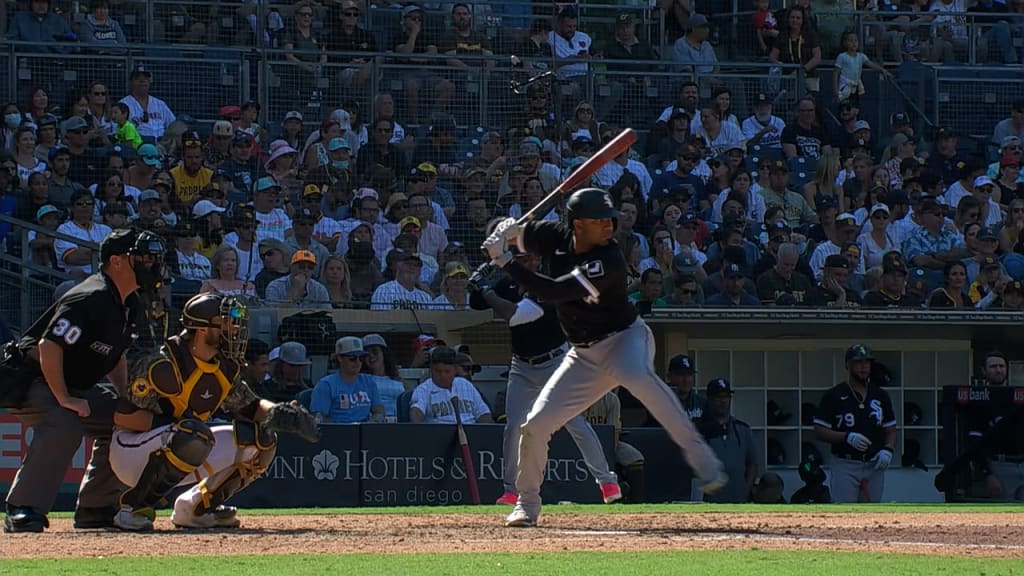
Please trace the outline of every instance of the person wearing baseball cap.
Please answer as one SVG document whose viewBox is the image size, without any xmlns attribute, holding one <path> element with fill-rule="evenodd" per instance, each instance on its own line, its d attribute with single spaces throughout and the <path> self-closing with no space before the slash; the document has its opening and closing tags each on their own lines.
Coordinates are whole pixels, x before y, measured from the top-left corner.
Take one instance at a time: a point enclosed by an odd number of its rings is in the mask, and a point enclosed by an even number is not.
<svg viewBox="0 0 1024 576">
<path fill-rule="evenodd" d="M 896 307 L 901 308 L 916 307 L 920 302 L 913 296 L 905 292 L 908 275 L 908 270 L 903 255 L 898 251 L 891 251 L 884 254 L 882 260 L 882 270 L 881 285 L 878 290 L 870 291 L 864 296 L 863 303 L 864 307 L 889 308 Z"/>
<path fill-rule="evenodd" d="M 377 387 L 372 376 L 362 372 L 367 355 L 362 338 L 352 336 L 338 338 L 335 345 L 335 355 L 338 365 L 338 370 L 321 378 L 314 387 L 311 395 L 310 410 L 325 422 L 340 424 L 349 424 L 367 422 L 384 422 L 385 409 L 381 401 Z"/>
<path fill-rule="evenodd" d="M 706 398 L 696 390 L 694 384 L 697 371 L 691 358 L 685 354 L 677 354 L 669 360 L 667 375 L 667 384 L 677 396 L 684 410 L 691 420 L 697 420 L 704 412 L 706 404 Z M 652 416 L 648 415 L 645 426 L 658 426 L 657 422 Z"/>
<path fill-rule="evenodd" d="M 446 263 L 440 287 L 440 294 L 433 300 L 434 310 L 467 310 L 469 306 L 468 280 L 472 272 L 465 264 L 459 261 L 450 261 Z"/>
<path fill-rule="evenodd" d="M 324 245 L 314 239 L 314 229 L 317 222 L 317 214 L 314 210 L 304 207 L 295 211 L 293 219 L 293 235 L 284 242 L 296 253 L 303 251 L 312 252 L 315 257 L 315 267 L 313 273 L 313 278 L 319 278 L 324 264 L 330 253 Z"/>
<path fill-rule="evenodd" d="M 849 259 L 839 254 L 829 255 L 825 260 L 821 282 L 810 291 L 806 297 L 806 303 L 812 307 L 837 308 L 856 307 L 860 305 L 860 298 L 857 292 L 848 287 L 848 282 L 850 277 L 851 267 Z"/>
<path fill-rule="evenodd" d="M 844 212 L 835 216 L 835 231 L 834 238 L 817 246 L 809 260 L 809 264 L 816 280 L 821 280 L 825 260 L 827 256 L 840 253 L 844 245 L 851 242 L 856 242 L 860 232 L 860 227 L 854 214 Z M 854 273 L 864 275 L 863 262 L 855 268 Z"/>
<path fill-rule="evenodd" d="M 33 265 L 48 267 L 56 267 L 58 262 L 54 247 L 54 237 L 38 234 L 34 231 L 29 231 L 28 236 L 30 252 L 28 259 Z M 45 204 L 38 209 L 35 214 L 36 223 L 49 230 L 56 231 L 61 222 L 63 212 L 52 204 Z"/>
<path fill-rule="evenodd" d="M 759 144 L 763 150 L 768 149 L 778 151 L 782 151 L 781 136 L 785 127 L 785 122 L 773 114 L 773 100 L 768 93 L 761 92 L 755 98 L 753 109 L 753 113 L 742 122 L 741 126 L 748 148 Z"/>
<path fill-rule="evenodd" d="M 269 283 L 266 289 L 266 302 L 312 308 L 331 309 L 330 297 L 325 286 L 312 278 L 317 264 L 317 259 L 314 253 L 308 250 L 297 250 L 292 255 L 290 261 L 290 270 L 288 274 Z"/>
<path fill-rule="evenodd" d="M 817 215 L 814 209 L 807 202 L 801 194 L 794 191 L 789 188 L 790 169 L 787 161 L 782 159 L 770 161 L 769 168 L 768 187 L 760 189 L 766 206 L 776 205 L 788 207 L 785 212 L 785 218 L 790 228 L 795 228 L 805 224 L 812 224 L 817 222 Z"/>
<path fill-rule="evenodd" d="M 1011 280 L 1005 285 L 999 304 L 1000 308 L 1008 310 L 1020 310 L 1024 309 L 1024 283 L 1016 280 Z"/>
<path fill-rule="evenodd" d="M 3 531 L 41 533 L 49 526 L 47 516 L 56 500 L 65 473 L 85 431 L 90 438 L 109 438 L 118 399 L 95 385 L 106 377 L 122 391 L 130 385 L 125 354 L 133 342 L 134 305 L 130 300 L 138 289 L 154 290 L 163 276 L 162 264 L 165 245 L 152 233 L 118 228 L 98 240 L 101 269 L 59 296 L 55 305 L 27 331 L 38 336 L 19 346 L 26 356 L 38 357 L 48 376 L 43 378 L 38 364 L 18 363 L 5 367 L 4 391 L 22 396 L 19 402 L 24 411 L 12 411 L 20 425 L 37 430 L 7 494 Z M 104 450 L 96 450 L 89 463 L 89 471 L 78 490 L 74 523 L 76 528 L 112 528 L 121 490 L 110 488 L 120 486 Z"/>
<path fill-rule="evenodd" d="M 293 233 L 291 221 L 284 209 L 278 206 L 278 202 L 282 189 L 281 185 L 273 177 L 262 177 L 256 183 L 253 204 L 257 225 L 256 231 L 258 239 L 271 238 L 283 241 Z"/>
<path fill-rule="evenodd" d="M 284 341 L 280 346 L 269 351 L 268 358 L 271 365 L 269 377 L 257 382 L 250 382 L 251 387 L 258 396 L 274 402 L 288 402 L 310 394 L 312 388 L 304 376 L 312 362 L 308 358 L 306 346 L 296 341 Z"/>
<path fill-rule="evenodd" d="M 998 298 L 1007 280 L 1004 276 L 1002 267 L 997 257 L 993 255 L 981 255 L 975 258 L 978 271 L 967 292 L 972 304 L 981 309 L 991 306 Z M 990 232 L 985 228 L 981 229 L 989 236 Z"/>
<path fill-rule="evenodd" d="M 758 472 L 758 451 L 749 425 L 733 416 L 731 411 L 734 392 L 729 381 L 722 378 L 717 378 L 708 382 L 706 389 L 707 405 L 702 417 L 694 423 L 724 465 L 729 481 L 723 488 L 711 495 L 704 495 L 704 501 L 720 503 L 744 503 L 750 500 L 752 487 Z"/>
<path fill-rule="evenodd" d="M 372 377 L 376 385 L 380 399 L 385 411 L 385 422 L 397 422 L 397 407 L 399 399 L 406 391 L 393 353 L 382 335 L 375 333 L 362 336 L 363 346 L 367 353 L 364 362 L 364 371 Z"/>
<path fill-rule="evenodd" d="M 176 120 L 176 116 L 165 102 L 149 93 L 153 74 L 140 64 L 132 72 L 130 76 L 130 93 L 120 100 L 129 107 L 129 117 L 136 127 L 140 136 L 144 139 L 150 138 L 154 141 L 159 140 L 163 135 L 168 126 Z M 141 102 L 146 102 L 146 109 L 142 107 Z"/>
<path fill-rule="evenodd" d="M 387 267 L 394 272 L 394 280 L 379 285 L 375 290 L 371 298 L 371 310 L 386 310 L 416 308 L 421 309 L 430 309 L 433 304 L 432 296 L 415 285 L 420 278 L 423 262 L 418 253 L 399 248 L 393 248 L 386 256 Z"/>
<path fill-rule="evenodd" d="M 434 423 L 455 424 L 455 414 L 453 410 L 452 399 L 457 398 L 456 405 L 463 423 L 493 423 L 490 409 L 483 400 L 479 392 L 470 381 L 458 376 L 459 364 L 458 354 L 453 349 L 446 346 L 437 346 L 430 351 L 429 356 L 430 377 L 414 389 L 409 404 L 409 421 L 413 423 Z"/>
</svg>

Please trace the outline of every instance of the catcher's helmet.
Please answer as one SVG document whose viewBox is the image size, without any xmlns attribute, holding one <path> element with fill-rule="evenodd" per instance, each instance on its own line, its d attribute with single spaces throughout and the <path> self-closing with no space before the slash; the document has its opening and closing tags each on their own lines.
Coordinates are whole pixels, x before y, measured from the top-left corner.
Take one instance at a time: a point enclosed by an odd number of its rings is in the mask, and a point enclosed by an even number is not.
<svg viewBox="0 0 1024 576">
<path fill-rule="evenodd" d="M 246 306 L 237 298 L 211 293 L 202 293 L 190 298 L 183 307 L 181 321 L 183 327 L 187 329 L 210 328 L 219 328 L 221 332 L 221 353 L 228 358 L 239 362 L 243 361 L 248 337 L 248 312 Z M 219 322 L 214 321 L 219 318 Z"/>
<path fill-rule="evenodd" d="M 619 212 L 615 208 L 611 199 L 607 192 L 599 188 L 583 188 L 573 193 L 567 202 L 567 210 L 570 221 L 578 218 L 589 219 L 618 218 Z"/>
<path fill-rule="evenodd" d="M 854 344 L 847 349 L 845 355 L 845 361 L 858 360 L 874 360 L 873 352 L 870 348 L 862 344 Z"/>
</svg>

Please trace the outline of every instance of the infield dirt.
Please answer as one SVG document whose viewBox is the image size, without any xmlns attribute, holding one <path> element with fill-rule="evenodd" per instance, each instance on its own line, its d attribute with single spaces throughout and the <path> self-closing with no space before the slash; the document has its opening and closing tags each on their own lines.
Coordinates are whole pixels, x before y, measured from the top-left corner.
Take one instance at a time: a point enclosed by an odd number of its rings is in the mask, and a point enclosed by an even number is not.
<svg viewBox="0 0 1024 576">
<path fill-rule="evenodd" d="M 537 529 L 513 529 L 502 527 L 502 510 L 492 514 L 446 514 L 439 510 L 437 514 L 400 515 L 396 514 L 247 515 L 241 510 L 242 527 L 236 530 L 186 531 L 175 529 L 167 517 L 158 517 L 154 533 L 128 534 L 115 531 L 74 531 L 70 519 L 55 519 L 45 534 L 5 534 L 0 537 L 0 558 L 69 558 L 130 556 L 264 554 L 462 552 L 526 552 L 590 550 L 617 551 L 746 549 L 791 550 L 831 550 L 992 557 L 1024 558 L 1024 513 L 725 513 L 721 512 L 687 513 L 544 514 Z"/>
</svg>

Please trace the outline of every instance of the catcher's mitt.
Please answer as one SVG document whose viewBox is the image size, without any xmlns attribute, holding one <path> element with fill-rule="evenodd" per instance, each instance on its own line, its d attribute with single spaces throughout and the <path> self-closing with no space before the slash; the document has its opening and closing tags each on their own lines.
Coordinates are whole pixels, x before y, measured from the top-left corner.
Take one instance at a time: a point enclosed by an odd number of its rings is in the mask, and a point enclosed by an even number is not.
<svg viewBox="0 0 1024 576">
<path fill-rule="evenodd" d="M 316 417 L 304 408 L 294 403 L 277 403 L 269 410 L 265 424 L 267 429 L 276 432 L 283 432 L 295 434 L 310 443 L 314 443 L 321 439 Z"/>
</svg>

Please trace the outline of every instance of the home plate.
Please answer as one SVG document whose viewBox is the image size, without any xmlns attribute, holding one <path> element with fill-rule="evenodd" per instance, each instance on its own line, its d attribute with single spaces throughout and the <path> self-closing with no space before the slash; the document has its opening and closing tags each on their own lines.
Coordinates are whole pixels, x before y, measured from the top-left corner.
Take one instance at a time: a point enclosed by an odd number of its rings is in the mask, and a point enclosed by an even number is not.
<svg viewBox="0 0 1024 576">
<path fill-rule="evenodd" d="M 566 530 L 561 533 L 572 535 L 639 535 L 641 531 L 619 530 Z"/>
</svg>

